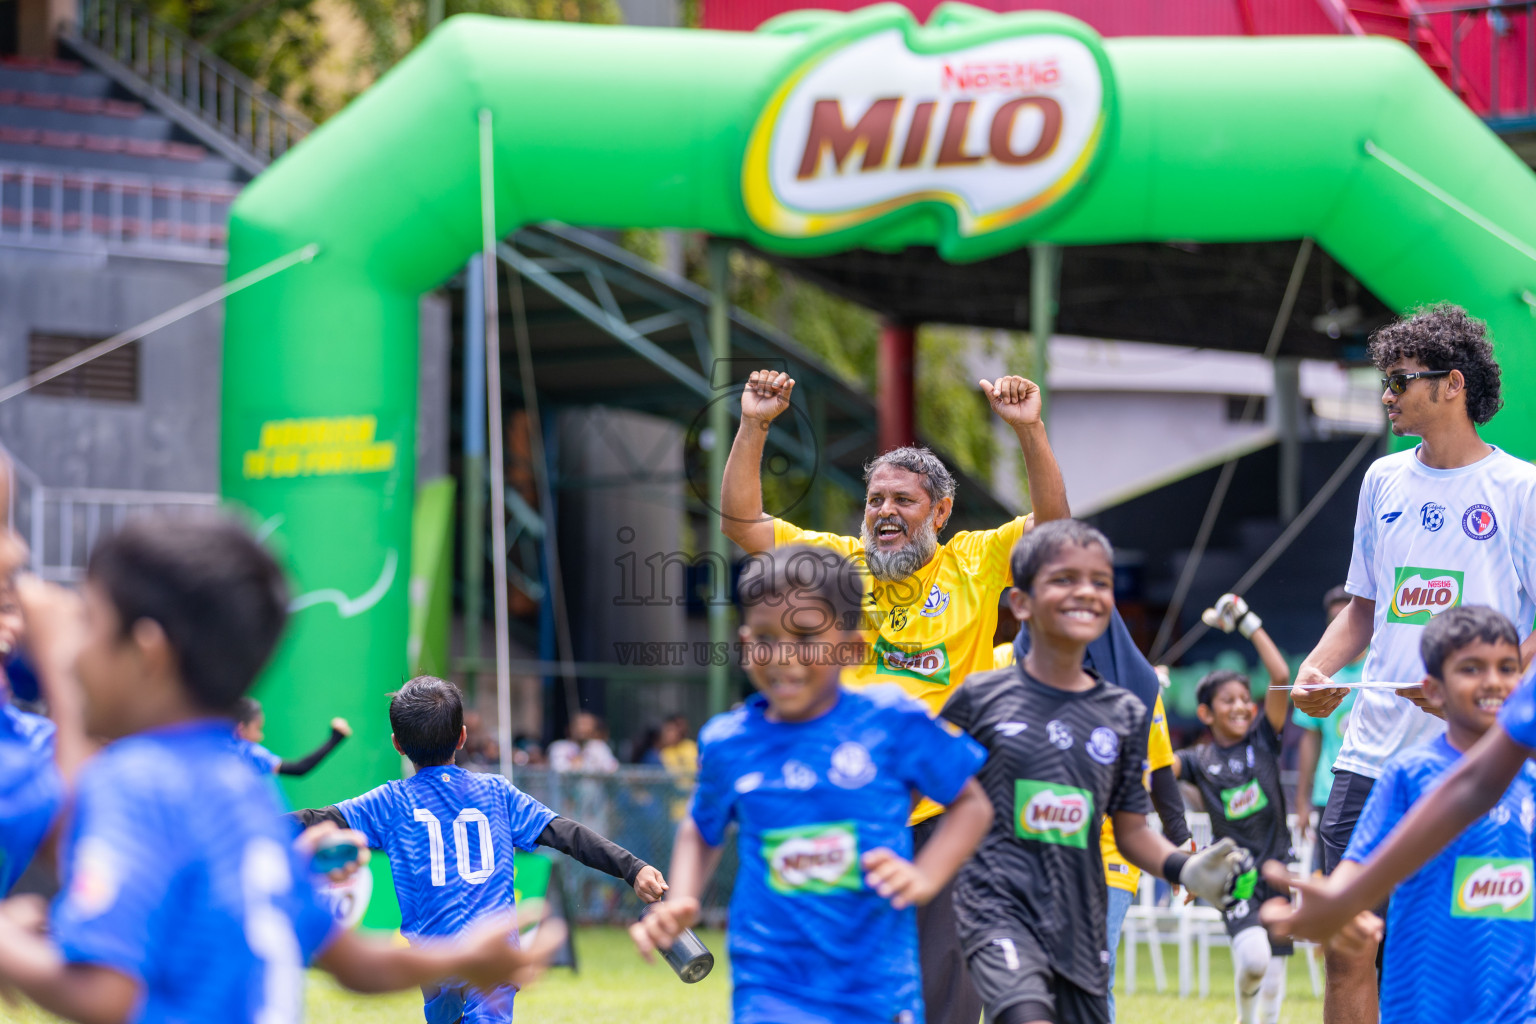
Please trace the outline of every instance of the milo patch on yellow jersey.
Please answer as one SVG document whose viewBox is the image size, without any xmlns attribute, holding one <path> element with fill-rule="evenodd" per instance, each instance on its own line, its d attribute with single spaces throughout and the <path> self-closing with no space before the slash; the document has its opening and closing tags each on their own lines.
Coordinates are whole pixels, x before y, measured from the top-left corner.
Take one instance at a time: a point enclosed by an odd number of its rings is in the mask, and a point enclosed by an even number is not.
<svg viewBox="0 0 1536 1024">
<path fill-rule="evenodd" d="M 920 647 L 910 644 L 894 644 L 881 637 L 875 641 L 874 650 L 877 676 L 891 676 L 913 679 L 937 686 L 948 686 L 950 681 L 951 665 L 946 646 L 942 643 L 929 647 Z"/>
</svg>

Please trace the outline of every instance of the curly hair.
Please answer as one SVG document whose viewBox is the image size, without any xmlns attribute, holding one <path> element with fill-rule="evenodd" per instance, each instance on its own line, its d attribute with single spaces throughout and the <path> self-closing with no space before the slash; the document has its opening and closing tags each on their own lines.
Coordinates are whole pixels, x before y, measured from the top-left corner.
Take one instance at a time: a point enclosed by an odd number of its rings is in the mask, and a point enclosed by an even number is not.
<svg viewBox="0 0 1536 1024">
<path fill-rule="evenodd" d="M 1476 425 L 1488 422 L 1502 407 L 1500 372 L 1484 322 L 1470 316 L 1461 308 L 1448 302 L 1420 309 L 1411 316 L 1382 327 L 1372 337 L 1367 353 L 1377 368 L 1385 370 L 1404 360 L 1415 360 L 1431 370 L 1460 370 L 1466 380 L 1466 406 L 1469 417 Z M 1438 390 L 1439 380 L 1430 380 L 1431 384 Z"/>
</svg>

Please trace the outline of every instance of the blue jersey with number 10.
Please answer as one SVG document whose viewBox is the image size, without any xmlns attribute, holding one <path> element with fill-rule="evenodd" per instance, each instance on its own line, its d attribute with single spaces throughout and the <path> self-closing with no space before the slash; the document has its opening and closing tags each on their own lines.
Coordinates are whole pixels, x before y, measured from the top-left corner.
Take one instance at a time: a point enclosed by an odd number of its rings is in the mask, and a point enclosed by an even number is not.
<svg viewBox="0 0 1536 1024">
<path fill-rule="evenodd" d="M 371 847 L 386 851 L 401 910 L 403 933 L 409 938 L 452 935 L 490 912 L 514 907 L 513 850 L 535 848 L 538 836 L 557 815 L 498 775 L 469 772 L 454 765 L 426 767 L 407 780 L 392 781 L 336 806 L 350 827 L 363 833 Z"/>
</svg>

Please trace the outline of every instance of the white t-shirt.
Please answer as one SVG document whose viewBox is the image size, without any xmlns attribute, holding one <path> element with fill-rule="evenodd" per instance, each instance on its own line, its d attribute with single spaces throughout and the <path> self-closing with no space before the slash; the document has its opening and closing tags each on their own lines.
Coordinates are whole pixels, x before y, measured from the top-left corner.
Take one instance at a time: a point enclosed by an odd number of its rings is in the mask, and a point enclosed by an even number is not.
<svg viewBox="0 0 1536 1024">
<path fill-rule="evenodd" d="M 1370 466 L 1362 483 L 1346 590 L 1353 595 L 1375 601 L 1374 632 L 1364 668 L 1364 680 L 1416 685 L 1425 672 L 1419 649 L 1424 627 L 1434 615 L 1460 605 L 1487 605 L 1512 620 L 1522 640 L 1531 632 L 1536 607 L 1536 466 L 1497 449 L 1470 466 L 1447 470 L 1426 467 L 1413 449 L 1383 457 Z M 1425 742 L 1443 733 L 1444 723 L 1389 690 L 1362 690 L 1357 697 L 1335 768 L 1377 778 L 1386 759 L 1400 750 Z"/>
</svg>

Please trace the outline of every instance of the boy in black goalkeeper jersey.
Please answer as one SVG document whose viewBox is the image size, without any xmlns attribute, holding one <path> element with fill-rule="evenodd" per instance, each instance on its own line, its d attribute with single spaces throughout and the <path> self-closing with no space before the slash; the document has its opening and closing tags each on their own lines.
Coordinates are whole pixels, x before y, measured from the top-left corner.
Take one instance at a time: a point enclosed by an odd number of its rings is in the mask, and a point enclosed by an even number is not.
<svg viewBox="0 0 1536 1024">
<path fill-rule="evenodd" d="M 959 935 L 975 984 L 993 1024 L 1107 1024 L 1106 886 L 1097 837 L 1105 815 L 1111 815 L 1117 846 L 1128 861 L 1223 907 L 1240 881 L 1253 884 L 1247 860 L 1228 840 L 1194 855 L 1184 854 L 1145 824 L 1151 803 L 1141 783 L 1146 740 L 1145 708 L 1138 698 L 1083 667 L 1084 650 L 1107 628 L 1113 603 L 1112 547 L 1102 533 L 1078 521 L 1060 520 L 1039 526 L 1020 541 L 1011 556 L 1015 588 L 1007 595 L 1014 614 L 1030 631 L 1031 647 L 1022 664 L 970 676 L 941 713 L 988 749 L 990 757 L 978 776 L 996 810 L 993 828 L 958 877 L 954 897 Z"/>
<path fill-rule="evenodd" d="M 1272 859 L 1286 865 L 1294 859 L 1280 772 L 1281 734 L 1290 710 L 1289 668 L 1281 652 L 1242 598 L 1228 593 L 1201 616 L 1207 624 L 1229 633 L 1235 630 L 1252 642 L 1267 673 L 1269 685 L 1262 710 L 1256 707 L 1247 675 L 1227 670 L 1210 671 L 1197 685 L 1198 717 L 1211 731 L 1211 742 L 1176 752 L 1174 774 L 1198 788 L 1216 838 L 1231 838 L 1260 864 Z M 1260 921 L 1259 908 L 1266 900 L 1285 895 L 1260 881 L 1252 898 L 1240 899 L 1223 913 L 1231 944 L 1239 1024 L 1261 1024 L 1277 1024 L 1285 992 L 1286 958 L 1293 952 L 1290 942 L 1272 941 Z"/>
</svg>

